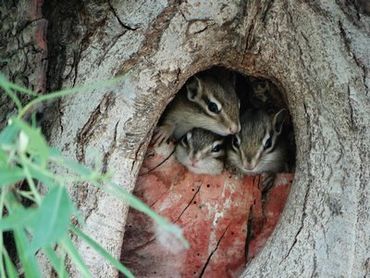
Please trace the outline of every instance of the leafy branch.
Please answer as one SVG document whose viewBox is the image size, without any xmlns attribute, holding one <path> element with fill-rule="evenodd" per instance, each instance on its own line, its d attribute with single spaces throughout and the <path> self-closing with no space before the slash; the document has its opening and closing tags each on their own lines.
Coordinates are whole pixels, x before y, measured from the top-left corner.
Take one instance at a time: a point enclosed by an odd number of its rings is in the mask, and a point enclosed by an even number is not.
<svg viewBox="0 0 370 278">
<path fill-rule="evenodd" d="M 23 272 L 26 277 L 37 277 L 41 276 L 37 255 L 40 251 L 46 256 L 59 277 L 69 277 L 65 265 L 67 256 L 85 278 L 92 276 L 72 240 L 72 236 L 77 237 L 84 241 L 118 270 L 128 277 L 133 277 L 132 273 L 93 239 L 79 228 L 84 224 L 67 191 L 66 184 L 78 184 L 83 181 L 97 187 L 127 203 L 134 208 L 150 216 L 159 227 L 163 233 L 167 233 L 175 237 L 187 248 L 188 244 L 183 236 L 181 229 L 155 213 L 145 204 L 113 181 L 108 174 L 103 174 L 97 169 L 91 169 L 73 160 L 66 158 L 58 151 L 50 147 L 39 129 L 21 119 L 40 103 L 84 91 L 115 85 L 122 77 L 107 81 L 102 81 L 82 87 L 63 90 L 45 95 L 40 96 L 30 90 L 9 82 L 0 74 L 0 87 L 11 99 L 15 103 L 18 110 L 18 115 L 10 118 L 7 125 L 0 133 L 0 209 L 2 213 L 0 217 L 0 247 L 2 259 L 0 261 L 0 277 L 18 277 L 19 268 L 15 266 L 15 258 L 11 258 L 3 237 L 3 232 L 9 231 L 13 234 L 18 258 Z M 17 94 L 28 94 L 33 98 L 29 103 L 23 106 Z M 68 172 L 67 176 L 61 175 L 57 172 Z M 40 192 L 41 186 L 46 194 Z M 73 223 L 71 219 L 78 219 Z"/>
</svg>

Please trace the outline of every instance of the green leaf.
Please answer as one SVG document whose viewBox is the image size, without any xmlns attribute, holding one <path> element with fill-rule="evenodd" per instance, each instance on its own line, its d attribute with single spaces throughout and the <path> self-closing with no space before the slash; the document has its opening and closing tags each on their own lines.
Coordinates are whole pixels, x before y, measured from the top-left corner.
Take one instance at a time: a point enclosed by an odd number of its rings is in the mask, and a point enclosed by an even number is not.
<svg viewBox="0 0 370 278">
<path fill-rule="evenodd" d="M 81 86 L 77 86 L 50 93 L 41 95 L 28 103 L 27 103 L 25 107 L 19 111 L 19 117 L 22 117 L 31 107 L 36 105 L 37 104 L 45 101 L 52 100 L 74 94 L 84 91 L 93 90 L 104 88 L 115 85 L 119 82 L 126 78 L 126 73 L 125 75 L 116 77 L 112 79 L 106 80 L 98 80 L 94 83 L 88 84 Z"/>
<path fill-rule="evenodd" d="M 17 229 L 15 230 L 14 231 L 14 237 L 16 245 L 17 251 L 21 264 L 22 264 L 25 275 L 25 277 L 29 278 L 33 278 L 33 277 L 37 278 L 42 277 L 36 260 L 36 257 L 32 255 L 33 256 L 27 256 L 28 251 L 29 249 L 29 245 L 27 237 L 24 230 L 22 229 Z"/>
<path fill-rule="evenodd" d="M 7 275 L 8 278 L 16 278 L 18 277 L 17 272 L 14 265 L 13 264 L 5 248 L 3 251 L 3 255 L 5 263 L 5 264 Z"/>
<path fill-rule="evenodd" d="M 30 252 L 34 252 L 40 248 L 47 246 L 49 246 L 63 238 L 67 234 L 71 216 L 74 210 L 73 205 L 64 186 L 59 186 L 50 189 L 50 191 L 42 201 L 35 218 L 33 237 L 31 244 Z"/>
<path fill-rule="evenodd" d="M 34 155 L 40 158 L 40 162 L 41 164 L 46 163 L 47 160 L 49 155 L 49 148 L 45 139 L 41 133 L 40 129 L 35 129 L 33 128 L 23 121 L 17 118 L 13 118 L 12 121 L 16 127 L 23 131 L 28 137 L 29 138 L 28 147 L 27 149 L 29 153 Z"/>
<path fill-rule="evenodd" d="M 161 226 L 161 223 L 168 223 L 165 219 L 149 208 L 149 206 L 147 205 L 138 198 L 135 196 L 131 194 L 125 189 L 112 182 L 110 182 L 106 186 L 100 187 L 102 186 L 97 186 L 106 192 L 119 199 L 125 201 L 133 208 L 144 213 L 150 217 L 157 223 Z"/>
<path fill-rule="evenodd" d="M 4 88 L 8 88 L 9 87 L 8 84 L 9 82 L 6 78 L 4 74 L 0 72 L 0 87 Z M 3 60 L 1 60 L 0 61 L 4 61 Z M 5 59 L 4 62 L 5 61 L 6 61 Z"/>
<path fill-rule="evenodd" d="M 53 147 L 50 147 L 49 150 L 49 157 L 51 158 L 55 158 L 62 157 L 62 156 L 61 152 L 57 149 Z"/>
<path fill-rule="evenodd" d="M 63 158 L 61 162 L 62 162 L 64 167 L 67 167 L 83 177 L 88 177 L 92 176 L 93 172 L 92 170 L 85 166 L 75 161 L 75 160 Z"/>
<path fill-rule="evenodd" d="M 61 243 L 64 249 L 66 250 L 70 257 L 72 261 L 80 271 L 84 278 L 85 277 L 92 277 L 92 276 L 86 265 L 83 261 L 80 255 L 72 242 L 69 237 L 65 237 L 62 241 Z"/>
<path fill-rule="evenodd" d="M 10 168 L 6 167 L 2 167 L 1 169 L 0 167 L 0 187 L 2 186 L 6 186 L 11 185 L 24 179 L 25 179 L 25 175 L 23 169 L 17 168 L 19 167 Z"/>
<path fill-rule="evenodd" d="M 12 84 L 3 76 L 5 75 L 0 74 L 0 87 L 3 88 L 4 93 L 10 97 L 11 99 L 15 104 L 19 112 L 22 108 L 22 105 L 19 99 L 16 94 L 11 88 L 10 84 Z"/>
<path fill-rule="evenodd" d="M 18 128 L 20 127 L 15 126 L 12 121 L 14 120 L 12 118 L 11 120 L 11 124 L 8 125 L 1 131 L 0 136 L 0 147 L 3 145 L 11 145 L 15 142 L 20 129 Z"/>
<path fill-rule="evenodd" d="M 75 160 L 63 157 L 61 153 L 58 150 L 54 149 L 50 149 L 49 157 L 51 160 L 56 162 L 60 164 L 64 167 L 74 171 L 76 173 L 82 176 L 83 177 L 89 177 L 89 178 L 93 175 L 94 171 L 78 162 Z"/>
<path fill-rule="evenodd" d="M 30 164 L 29 167 L 30 167 L 29 170 L 32 177 L 33 178 L 39 181 L 44 185 L 50 187 L 48 188 L 56 186 L 56 182 L 54 178 L 53 179 L 53 174 L 46 169 L 43 169 L 34 167 L 34 165 Z"/>
<path fill-rule="evenodd" d="M 107 260 L 115 267 L 127 277 L 132 278 L 130 277 L 135 277 L 134 276 L 128 269 L 112 256 L 99 244 L 79 229 L 77 227 L 73 227 L 71 228 L 74 233 L 81 238 L 89 245 L 94 249 L 103 257 Z"/>
<path fill-rule="evenodd" d="M 68 277 L 68 274 L 65 269 L 64 264 L 64 258 L 59 258 L 54 250 L 50 247 L 45 247 L 43 250 L 45 254 L 48 258 L 55 271 L 57 272 L 58 276 L 58 278 L 61 278 Z"/>
<path fill-rule="evenodd" d="M 25 277 L 30 278 L 37 277 L 41 277 L 41 276 L 37 262 L 34 256 L 27 257 L 27 252 L 29 249 L 29 242 L 25 230 L 22 228 L 17 228 L 13 230 L 14 239 L 19 259 L 25 274 Z M 21 209 L 21 205 L 17 200 L 13 193 L 9 192 L 6 197 L 6 202 L 7 209 L 10 214 L 14 214 Z"/>
<path fill-rule="evenodd" d="M 5 168 L 5 167 L 8 163 L 8 155 L 5 153 L 6 152 L 0 149 L 0 170 L 1 168 Z"/>
<path fill-rule="evenodd" d="M 5 231 L 24 228 L 32 225 L 36 212 L 37 209 L 31 208 L 25 209 L 21 207 L 18 207 L 11 211 L 9 216 L 8 216 L 4 218 L 0 219 L 0 229 L 1 231 Z"/>
<path fill-rule="evenodd" d="M 31 90 L 26 88 L 10 82 L 8 82 L 8 84 L 9 88 L 21 93 L 27 94 L 28 95 L 36 97 L 40 95 L 36 93 Z"/>
</svg>

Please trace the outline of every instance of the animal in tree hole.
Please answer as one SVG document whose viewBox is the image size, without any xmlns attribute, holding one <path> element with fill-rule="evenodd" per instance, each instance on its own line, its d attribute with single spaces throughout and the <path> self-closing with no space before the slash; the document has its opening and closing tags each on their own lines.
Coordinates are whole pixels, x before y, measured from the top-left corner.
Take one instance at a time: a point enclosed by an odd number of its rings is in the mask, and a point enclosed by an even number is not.
<svg viewBox="0 0 370 278">
<path fill-rule="evenodd" d="M 223 136 L 239 133 L 240 129 L 239 113 L 240 103 L 235 91 L 235 87 L 232 78 L 214 73 L 202 73 L 190 78 L 186 83 L 184 87 L 166 109 L 161 119 L 159 125 L 154 132 L 152 142 L 157 146 L 168 140 L 171 136 L 177 140 L 190 130 L 194 128 L 202 128 Z"/>
<path fill-rule="evenodd" d="M 224 168 L 224 159 L 225 151 L 224 146 L 225 138 L 206 130 L 198 128 L 194 128 L 186 133 L 176 145 L 175 154 L 176 159 L 190 171 L 197 174 L 203 174 L 216 175 L 221 174 Z"/>
<path fill-rule="evenodd" d="M 245 175 L 252 175 L 263 174 L 262 191 L 264 192 L 270 188 L 273 184 L 274 178 L 276 173 L 286 170 L 287 166 L 287 149 L 285 140 L 281 135 L 283 130 L 284 122 L 287 116 L 287 111 L 282 109 L 272 116 L 263 110 L 258 110 L 252 109 L 246 111 L 241 118 L 241 129 L 240 134 L 233 135 L 226 149 L 226 154 L 227 168 L 240 174 Z"/>
</svg>

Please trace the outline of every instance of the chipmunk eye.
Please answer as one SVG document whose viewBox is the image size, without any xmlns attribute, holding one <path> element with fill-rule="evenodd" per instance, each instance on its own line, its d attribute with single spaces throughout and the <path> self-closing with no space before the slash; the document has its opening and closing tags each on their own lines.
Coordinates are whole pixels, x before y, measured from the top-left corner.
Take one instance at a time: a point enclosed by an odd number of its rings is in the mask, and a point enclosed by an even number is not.
<svg viewBox="0 0 370 278">
<path fill-rule="evenodd" d="M 265 150 L 271 147 L 272 145 L 272 140 L 270 136 L 266 141 L 264 146 L 264 150 Z"/>
<path fill-rule="evenodd" d="M 220 111 L 216 103 L 212 102 L 209 102 L 208 104 L 208 108 L 210 112 L 215 113 L 220 113 Z"/>
<path fill-rule="evenodd" d="M 219 152 L 221 150 L 222 146 L 221 144 L 218 144 L 212 148 L 211 152 Z"/>
<path fill-rule="evenodd" d="M 233 147 L 237 149 L 238 147 L 239 149 L 240 143 L 240 142 L 237 136 L 233 136 L 232 143 Z"/>
</svg>

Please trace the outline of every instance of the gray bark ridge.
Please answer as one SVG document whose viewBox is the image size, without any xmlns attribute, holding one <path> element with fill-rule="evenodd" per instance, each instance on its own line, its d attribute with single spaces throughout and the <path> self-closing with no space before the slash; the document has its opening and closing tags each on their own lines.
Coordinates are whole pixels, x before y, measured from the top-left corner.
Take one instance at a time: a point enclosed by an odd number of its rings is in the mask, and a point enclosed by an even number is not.
<svg viewBox="0 0 370 278">
<path fill-rule="evenodd" d="M 264 249 L 247 267 L 242 277 L 367 277 L 370 272 L 370 207 L 369 200 L 370 160 L 369 95 L 370 19 L 359 6 L 342 1 L 313 3 L 306 1 L 149 1 L 128 1 L 112 0 L 103 5 L 86 2 L 73 11 L 69 18 L 58 15 L 58 9 L 53 9 L 53 0 L 47 10 L 54 29 L 49 29 L 49 41 L 58 41 L 62 26 L 69 26 L 72 35 L 59 42 L 63 51 L 50 60 L 50 69 L 55 75 L 50 77 L 50 87 L 73 86 L 98 79 L 105 79 L 125 73 L 125 79 L 113 89 L 103 89 L 82 93 L 61 101 L 56 109 L 59 115 L 50 132 L 50 141 L 67 155 L 89 165 L 96 161 L 88 155 L 95 149 L 105 170 L 113 172 L 115 181 L 132 190 L 154 127 L 165 107 L 190 76 L 213 65 L 222 65 L 246 74 L 268 78 L 275 82 L 285 94 L 294 125 L 297 149 L 297 171 L 288 202 L 280 222 Z M 118 258 L 121 250 L 127 207 L 117 200 L 87 185 L 71 186 L 71 191 L 88 224 L 83 228 Z M 118 273 L 82 243 L 77 243 L 95 277 L 113 277 Z M 50 43 L 50 51 L 56 50 L 56 44 Z M 59 5 L 65 6 L 67 1 L 58 1 Z"/>
</svg>

